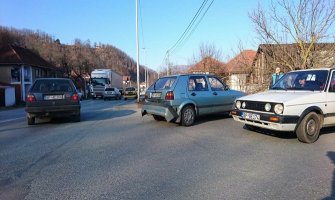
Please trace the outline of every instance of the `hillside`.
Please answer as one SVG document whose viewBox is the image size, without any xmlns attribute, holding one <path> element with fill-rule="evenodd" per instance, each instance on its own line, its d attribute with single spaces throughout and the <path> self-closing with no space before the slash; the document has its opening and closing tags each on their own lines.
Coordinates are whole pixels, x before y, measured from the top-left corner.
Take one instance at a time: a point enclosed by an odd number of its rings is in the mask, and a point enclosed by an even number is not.
<svg viewBox="0 0 335 200">
<path fill-rule="evenodd" d="M 92 45 L 90 41 L 82 41 L 76 38 L 73 45 L 68 45 L 62 44 L 60 40 L 53 37 L 44 32 L 38 31 L 35 32 L 27 29 L 21 30 L 10 28 L 0 26 L 0 47 L 9 44 L 14 44 L 31 50 L 55 66 L 59 67 L 63 67 L 68 74 L 70 74 L 72 70 L 76 75 L 89 74 L 93 69 L 100 68 L 109 68 L 123 75 L 130 75 L 132 81 L 136 81 L 136 62 L 121 50 L 109 44 L 94 44 Z M 140 66 L 140 80 L 144 82 L 144 66 Z M 153 77 L 154 71 L 149 70 L 150 77 Z"/>
</svg>

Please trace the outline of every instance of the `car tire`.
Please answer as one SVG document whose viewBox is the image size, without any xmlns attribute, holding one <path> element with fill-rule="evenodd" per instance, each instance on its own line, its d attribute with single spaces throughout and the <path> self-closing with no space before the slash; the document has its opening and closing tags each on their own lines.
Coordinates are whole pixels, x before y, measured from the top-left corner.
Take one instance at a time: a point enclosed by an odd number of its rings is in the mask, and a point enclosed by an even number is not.
<svg viewBox="0 0 335 200">
<path fill-rule="evenodd" d="M 124 98 L 125 102 L 127 99 L 128 98 Z"/>
<path fill-rule="evenodd" d="M 190 105 L 188 105 L 184 107 L 181 112 L 181 125 L 184 126 L 190 126 L 194 123 L 196 114 L 195 111 L 194 107 Z"/>
<path fill-rule="evenodd" d="M 296 133 L 297 136 L 299 141 L 306 143 L 313 143 L 319 138 L 320 128 L 321 128 L 320 121 L 321 121 L 319 115 L 314 112 L 311 112 L 307 114 L 300 123 L 297 128 Z"/>
<path fill-rule="evenodd" d="M 166 119 L 164 117 L 156 115 L 153 115 L 153 118 L 157 121 L 163 121 Z"/>
<path fill-rule="evenodd" d="M 81 116 L 80 111 L 79 113 L 73 116 L 73 121 L 76 122 L 80 122 L 81 120 Z"/>
<path fill-rule="evenodd" d="M 35 117 L 27 117 L 27 121 L 28 125 L 35 125 Z"/>
</svg>

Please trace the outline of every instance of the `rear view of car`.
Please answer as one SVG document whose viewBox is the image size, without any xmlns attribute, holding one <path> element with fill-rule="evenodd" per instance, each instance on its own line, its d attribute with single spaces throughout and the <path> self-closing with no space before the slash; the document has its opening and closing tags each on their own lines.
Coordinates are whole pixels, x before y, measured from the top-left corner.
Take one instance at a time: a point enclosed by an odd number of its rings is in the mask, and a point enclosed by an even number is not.
<svg viewBox="0 0 335 200">
<path fill-rule="evenodd" d="M 125 87 L 124 96 L 124 100 L 131 99 L 136 99 L 137 97 L 137 92 L 135 88 L 136 87 L 127 87 L 126 89 Z"/>
<path fill-rule="evenodd" d="M 25 110 L 27 114 L 27 121 L 29 126 L 35 124 L 35 118 L 52 117 L 64 117 L 71 116 L 74 122 L 80 122 L 80 108 L 81 108 L 79 96 L 77 91 L 73 83 L 70 79 L 62 78 L 45 78 L 41 79 L 37 79 L 32 86 L 29 91 L 26 98 L 26 106 Z"/>
<path fill-rule="evenodd" d="M 109 100 L 112 99 L 121 99 L 121 94 L 117 88 L 106 88 L 104 92 L 103 98 L 104 100 L 109 99 Z"/>
<path fill-rule="evenodd" d="M 163 77 L 159 79 L 147 89 L 145 96 L 145 101 L 142 107 L 142 116 L 147 115 L 152 115 L 154 119 L 158 121 L 165 120 L 169 122 L 178 122 L 184 126 L 191 126 L 195 121 L 197 116 L 231 111 L 233 107 L 234 101 L 237 97 L 245 96 L 243 92 L 232 90 L 222 81 L 217 77 L 213 75 L 203 74 L 187 74 L 181 75 Z"/>
</svg>

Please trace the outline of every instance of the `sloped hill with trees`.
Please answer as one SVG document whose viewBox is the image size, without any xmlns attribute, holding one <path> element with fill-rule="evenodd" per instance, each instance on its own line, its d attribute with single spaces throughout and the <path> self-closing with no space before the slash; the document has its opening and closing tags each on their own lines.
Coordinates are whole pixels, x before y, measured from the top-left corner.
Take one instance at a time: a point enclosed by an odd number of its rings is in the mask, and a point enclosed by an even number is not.
<svg viewBox="0 0 335 200">
<path fill-rule="evenodd" d="M 31 50 L 52 64 L 57 67 L 63 67 L 68 74 L 74 76 L 89 75 L 93 69 L 102 68 L 107 68 L 112 69 L 122 75 L 130 75 L 132 81 L 136 81 L 136 62 L 120 49 L 108 44 L 95 43 L 92 45 L 90 41 L 82 41 L 76 38 L 73 45 L 66 45 L 61 43 L 61 41 L 46 33 L 39 31 L 34 31 L 26 29 L 21 30 L 10 28 L 0 26 L 0 47 L 9 44 L 17 45 Z M 140 80 L 144 81 L 145 72 L 144 71 L 144 66 L 140 66 Z M 149 70 L 149 76 L 153 78 L 154 71 Z"/>
</svg>

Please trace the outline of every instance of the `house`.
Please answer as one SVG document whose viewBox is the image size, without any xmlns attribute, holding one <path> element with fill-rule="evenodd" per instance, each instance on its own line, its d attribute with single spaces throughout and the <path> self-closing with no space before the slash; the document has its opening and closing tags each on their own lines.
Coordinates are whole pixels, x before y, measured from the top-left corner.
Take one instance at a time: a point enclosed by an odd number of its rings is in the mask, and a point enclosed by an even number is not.
<svg viewBox="0 0 335 200">
<path fill-rule="evenodd" d="M 317 43 L 313 45 L 308 44 L 304 44 L 303 49 L 310 52 L 308 59 L 303 60 L 303 55 L 301 52 L 302 47 L 295 43 L 292 44 L 263 44 L 259 45 L 256 55 L 252 63 L 252 82 L 259 85 L 259 87 L 263 89 L 269 86 L 271 74 L 274 73 L 275 68 L 279 66 L 283 72 L 287 72 L 292 70 L 299 69 L 311 68 L 330 67 L 335 64 L 335 43 Z M 308 47 L 312 47 L 309 50 Z"/>
<path fill-rule="evenodd" d="M 236 56 L 230 60 L 228 62 L 225 66 L 225 67 L 221 69 L 220 74 L 225 79 L 227 84 L 229 85 L 231 89 L 238 90 L 246 92 L 251 89 L 249 89 L 250 77 L 252 70 L 252 63 L 255 56 L 256 55 L 256 51 L 252 50 L 245 50 L 241 52 Z"/>
<path fill-rule="evenodd" d="M 37 78 L 46 77 L 63 77 L 63 72 L 61 69 L 54 66 L 30 50 L 17 46 L 12 45 L 8 45 L 0 48 L 0 85 L 11 86 L 15 88 L 15 95 L 16 103 L 20 102 L 25 101 L 25 97 L 34 80 Z"/>
<path fill-rule="evenodd" d="M 217 74 L 221 69 L 225 67 L 225 63 L 211 57 L 205 57 L 200 61 L 195 64 L 188 69 L 188 72 L 191 73 L 203 73 L 208 74 L 212 73 L 213 74 Z"/>
</svg>

